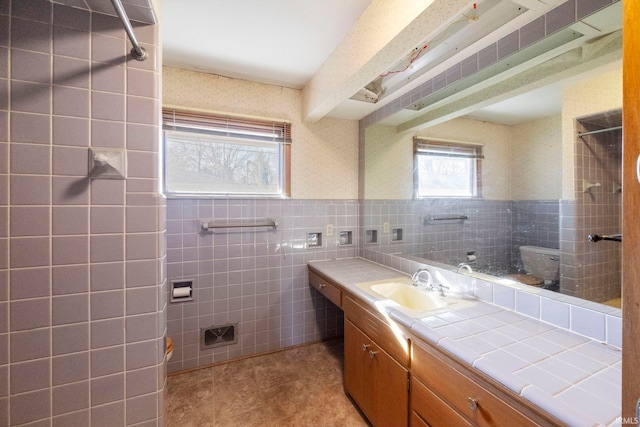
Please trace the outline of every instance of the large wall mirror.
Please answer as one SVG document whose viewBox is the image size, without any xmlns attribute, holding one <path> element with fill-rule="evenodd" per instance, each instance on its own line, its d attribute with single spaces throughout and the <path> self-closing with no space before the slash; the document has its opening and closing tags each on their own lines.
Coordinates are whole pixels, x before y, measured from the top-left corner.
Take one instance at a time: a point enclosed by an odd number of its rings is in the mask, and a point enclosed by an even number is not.
<svg viewBox="0 0 640 427">
<path fill-rule="evenodd" d="M 533 292 L 550 292 L 558 297 L 569 296 L 600 303 L 603 311 L 621 307 L 621 245 L 616 239 L 621 232 L 622 96 L 621 47 L 619 31 L 613 31 L 604 38 L 593 41 L 567 54 L 581 56 L 580 64 L 558 68 L 533 82 L 523 79 L 534 70 L 522 71 L 522 86 L 503 85 L 502 89 L 488 88 L 485 96 L 471 95 L 443 101 L 429 112 L 400 111 L 365 129 L 364 198 L 362 239 L 365 256 L 375 259 L 377 254 L 424 259 L 505 283 L 526 283 Z M 416 141 L 479 146 L 483 157 L 477 161 L 478 191 L 476 197 L 415 197 Z M 611 7 L 605 19 L 622 21 L 619 4 Z M 560 55 L 548 61 L 564 61 Z"/>
</svg>

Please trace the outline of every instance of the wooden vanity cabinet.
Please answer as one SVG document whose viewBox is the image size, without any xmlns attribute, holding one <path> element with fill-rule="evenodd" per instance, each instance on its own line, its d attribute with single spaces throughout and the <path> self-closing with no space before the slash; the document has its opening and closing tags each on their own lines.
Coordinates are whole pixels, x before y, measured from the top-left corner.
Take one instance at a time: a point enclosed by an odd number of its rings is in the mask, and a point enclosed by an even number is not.
<svg viewBox="0 0 640 427">
<path fill-rule="evenodd" d="M 342 292 L 339 286 L 310 270 L 309 273 L 309 284 L 317 290 L 328 299 L 338 307 L 342 309 Z"/>
<path fill-rule="evenodd" d="M 351 294 L 340 285 L 329 280 L 320 273 L 309 268 L 309 283 L 321 293 L 344 311 L 344 388 L 373 426 L 449 427 L 560 426 L 564 424 L 497 382 L 470 367 L 445 351 L 418 338 L 392 322 L 384 312 L 379 312 Z"/>
<path fill-rule="evenodd" d="M 408 357 L 408 342 L 405 338 L 395 335 L 391 328 L 380 319 L 348 297 L 343 299 L 345 311 L 344 346 L 344 389 L 357 404 L 373 426 L 407 426 L 409 422 L 409 388 Z M 393 352 L 401 356 L 398 360 L 392 356 Z"/>
<path fill-rule="evenodd" d="M 542 425 L 547 426 L 562 425 L 554 419 L 534 409 L 532 405 L 498 385 L 481 379 L 478 375 L 472 375 L 470 370 L 463 368 L 461 364 L 452 360 L 440 351 L 422 343 L 412 342 L 412 362 L 411 366 L 412 384 L 411 410 L 431 427 L 448 426 L 515 426 L 524 427 Z"/>
</svg>

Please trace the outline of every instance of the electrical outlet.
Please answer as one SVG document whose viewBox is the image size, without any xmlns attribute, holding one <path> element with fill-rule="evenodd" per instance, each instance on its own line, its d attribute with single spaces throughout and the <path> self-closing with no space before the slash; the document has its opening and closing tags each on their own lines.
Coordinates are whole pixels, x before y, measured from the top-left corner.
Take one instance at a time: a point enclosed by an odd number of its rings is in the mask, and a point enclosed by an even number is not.
<svg viewBox="0 0 640 427">
<path fill-rule="evenodd" d="M 333 234 L 333 226 L 332 224 L 328 224 L 326 227 L 326 235 L 328 236 L 332 236 Z"/>
<path fill-rule="evenodd" d="M 384 222 L 386 223 L 383 223 L 383 233 L 389 233 L 390 231 L 390 224 L 388 222 Z"/>
</svg>

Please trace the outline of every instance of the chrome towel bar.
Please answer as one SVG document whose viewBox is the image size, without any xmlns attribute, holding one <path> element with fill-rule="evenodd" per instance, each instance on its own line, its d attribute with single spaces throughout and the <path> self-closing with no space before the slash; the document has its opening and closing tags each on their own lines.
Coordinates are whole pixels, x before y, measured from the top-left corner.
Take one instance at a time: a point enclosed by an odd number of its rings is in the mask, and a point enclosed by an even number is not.
<svg viewBox="0 0 640 427">
<path fill-rule="evenodd" d="M 435 222 L 442 221 L 456 221 L 463 222 L 463 221 L 468 219 L 468 215 L 451 215 L 449 216 L 436 216 L 424 217 L 423 224 L 424 225 L 431 224 Z"/>
<path fill-rule="evenodd" d="M 264 222 L 248 223 L 226 223 L 220 224 L 216 223 L 212 220 L 208 221 L 202 223 L 202 229 L 207 230 L 223 229 L 236 228 L 245 228 L 268 227 L 273 227 L 274 229 L 278 227 L 278 221 L 274 219 L 270 218 L 266 218 Z"/>
</svg>

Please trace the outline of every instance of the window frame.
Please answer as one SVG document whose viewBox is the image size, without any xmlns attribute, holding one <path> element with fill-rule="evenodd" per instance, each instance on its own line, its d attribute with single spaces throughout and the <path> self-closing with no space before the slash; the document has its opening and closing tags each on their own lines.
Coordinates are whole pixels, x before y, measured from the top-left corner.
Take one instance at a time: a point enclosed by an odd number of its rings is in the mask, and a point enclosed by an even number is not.
<svg viewBox="0 0 640 427">
<path fill-rule="evenodd" d="M 163 179 L 162 187 L 164 195 L 169 198 L 267 198 L 277 199 L 289 198 L 291 194 L 291 123 L 284 120 L 263 119 L 259 118 L 236 116 L 205 111 L 197 111 L 163 107 L 162 113 Z M 167 139 L 168 133 L 173 131 L 206 135 L 218 138 L 221 143 L 230 143 L 237 142 L 239 146 L 265 146 L 271 144 L 278 146 L 279 162 L 278 191 L 269 193 L 261 193 L 218 191 L 182 191 L 170 190 L 168 177 L 169 143 Z M 270 127 L 275 130 L 270 132 Z"/>
<path fill-rule="evenodd" d="M 477 143 L 447 140 L 432 138 L 414 137 L 413 157 L 414 199 L 445 198 L 452 198 L 473 199 L 482 197 L 482 179 L 481 160 L 485 158 L 482 153 L 483 144 Z M 463 158 L 475 160 L 472 164 L 474 170 L 471 177 L 472 181 L 469 185 L 471 189 L 472 194 L 468 196 L 458 195 L 422 195 L 420 192 L 420 173 L 419 162 L 420 156 L 429 156 L 425 153 L 430 149 L 440 151 L 441 155 L 431 155 L 436 158 L 437 156 Z"/>
</svg>

